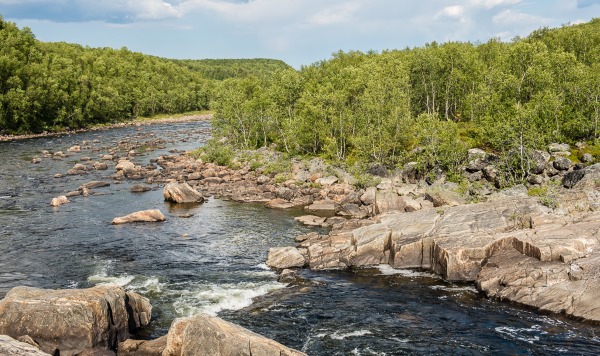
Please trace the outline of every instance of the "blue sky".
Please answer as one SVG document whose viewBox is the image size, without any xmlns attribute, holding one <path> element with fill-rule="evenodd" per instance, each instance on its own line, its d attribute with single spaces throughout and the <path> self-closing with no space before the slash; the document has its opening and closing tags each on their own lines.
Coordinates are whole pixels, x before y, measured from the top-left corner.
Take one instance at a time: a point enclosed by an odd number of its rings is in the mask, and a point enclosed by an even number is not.
<svg viewBox="0 0 600 356">
<path fill-rule="evenodd" d="M 0 14 L 7 20 L 15 22 L 20 27 L 29 26 L 40 40 L 73 42 L 94 47 L 127 47 L 131 50 L 169 58 L 279 58 L 297 68 L 329 57 L 334 52 L 340 50 L 383 50 L 419 46 L 432 41 L 485 41 L 493 37 L 509 40 L 517 35 L 524 36 L 533 30 L 544 26 L 555 27 L 570 23 L 584 22 L 600 16 L 600 0 L 313 0 L 0 0 Z"/>
</svg>

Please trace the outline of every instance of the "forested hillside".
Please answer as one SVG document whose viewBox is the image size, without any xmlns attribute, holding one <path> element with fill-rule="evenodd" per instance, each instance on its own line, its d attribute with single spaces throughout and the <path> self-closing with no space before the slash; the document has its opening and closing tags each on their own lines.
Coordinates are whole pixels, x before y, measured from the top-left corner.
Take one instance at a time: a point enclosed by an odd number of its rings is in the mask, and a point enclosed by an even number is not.
<svg viewBox="0 0 600 356">
<path fill-rule="evenodd" d="M 417 161 L 422 172 L 445 171 L 451 176 L 458 173 L 469 147 L 481 147 L 495 151 L 501 159 L 499 166 L 507 175 L 506 179 L 514 182 L 525 178 L 532 149 L 554 142 L 598 141 L 600 133 L 600 18 L 589 23 L 554 29 L 538 30 L 526 38 L 507 43 L 495 39 L 479 44 L 451 42 L 442 44 L 432 43 L 419 48 L 387 51 L 382 53 L 338 52 L 331 59 L 304 67 L 298 72 L 290 69 L 277 72 L 269 81 L 253 77 L 225 80 L 218 86 L 212 106 L 218 113 L 214 122 L 217 135 L 225 137 L 235 147 L 254 148 L 273 144 L 280 150 L 294 154 L 320 155 L 343 163 L 378 162 L 393 167 L 411 161 Z"/>
<path fill-rule="evenodd" d="M 220 60 L 178 61 L 155 57 L 129 51 L 125 48 L 118 50 L 107 48 L 89 48 L 74 44 L 60 43 L 45 43 L 37 40 L 29 29 L 19 29 L 15 24 L 4 21 L 0 18 L 0 133 L 26 133 L 84 127 L 95 124 L 126 120 L 131 118 L 159 114 L 169 114 L 208 109 L 214 80 L 224 78 L 254 76 L 266 79 L 275 70 L 290 68 L 284 62 L 272 60 Z"/>
<path fill-rule="evenodd" d="M 250 76 L 254 76 L 260 78 L 265 79 L 269 78 L 272 73 L 279 70 L 290 69 L 292 68 L 281 60 L 257 58 L 259 59 L 213 59 L 191 60 L 173 60 L 173 61 L 197 72 L 201 73 L 203 77 L 207 79 L 222 80 L 230 78 L 241 78 Z"/>
</svg>

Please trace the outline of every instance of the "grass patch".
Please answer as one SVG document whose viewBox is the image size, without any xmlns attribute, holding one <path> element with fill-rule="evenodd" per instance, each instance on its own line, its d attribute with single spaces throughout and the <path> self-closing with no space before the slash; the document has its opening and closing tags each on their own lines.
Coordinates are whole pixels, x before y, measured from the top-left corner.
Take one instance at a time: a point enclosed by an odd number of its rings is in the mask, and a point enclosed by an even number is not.
<svg viewBox="0 0 600 356">
<path fill-rule="evenodd" d="M 206 145 L 195 150 L 188 154 L 195 159 L 201 159 L 205 161 L 215 163 L 221 166 L 229 166 L 232 162 L 234 155 L 234 149 L 230 145 L 224 144 L 219 143 L 211 139 Z"/>
<path fill-rule="evenodd" d="M 555 184 L 554 185 L 538 186 L 533 186 L 528 189 L 528 195 L 532 197 L 538 197 L 539 202 L 543 205 L 552 209 L 555 209 L 559 207 L 558 193 L 557 191 L 559 187 Z"/>
<path fill-rule="evenodd" d="M 292 164 L 290 160 L 283 157 L 271 162 L 267 163 L 264 167 L 262 173 L 266 175 L 275 174 L 275 175 L 283 173 L 290 173 L 292 166 Z"/>
</svg>

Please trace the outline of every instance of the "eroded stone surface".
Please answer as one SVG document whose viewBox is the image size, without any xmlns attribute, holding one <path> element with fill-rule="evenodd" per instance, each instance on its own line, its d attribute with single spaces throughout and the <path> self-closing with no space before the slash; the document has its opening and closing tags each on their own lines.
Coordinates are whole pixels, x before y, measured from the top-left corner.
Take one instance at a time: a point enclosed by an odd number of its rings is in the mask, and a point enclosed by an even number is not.
<svg viewBox="0 0 600 356">
<path fill-rule="evenodd" d="M 11 356 L 49 356 L 50 354 L 46 353 L 27 343 L 22 342 L 14 339 L 9 336 L 5 335 L 0 335 L 0 355 Z"/>
<path fill-rule="evenodd" d="M 493 297 L 510 300 L 555 312 L 559 312 L 592 320 L 600 320 L 600 301 L 596 307 L 594 300 L 600 291 L 596 287 L 600 273 L 600 192 L 593 190 L 570 190 L 559 197 L 561 208 L 554 211 L 539 204 L 536 198 L 504 198 L 485 203 L 426 209 L 408 213 L 398 212 L 384 214 L 368 220 L 352 220 L 336 225 L 328 235 L 309 234 L 296 238 L 298 250 L 306 257 L 309 267 L 315 269 L 332 269 L 383 264 L 388 264 L 396 268 L 427 268 L 453 281 L 476 281 L 480 289 Z"/>
<path fill-rule="evenodd" d="M 93 288 L 74 290 L 50 290 L 27 287 L 14 287 L 0 303 L 0 334 L 4 334 L 17 338 L 27 335 L 38 344 L 41 350 L 52 354 L 58 349 L 61 355 L 74 355 L 86 350 L 92 349 L 115 350 L 118 341 L 124 341 L 138 327 L 145 326 L 150 322 L 151 308 L 148 299 L 114 286 L 98 286 Z"/>
<path fill-rule="evenodd" d="M 543 262 L 536 258 L 527 256 L 513 248 L 501 249 L 493 255 L 482 269 L 477 278 L 477 287 L 488 296 L 504 300 L 508 300 L 537 308 L 542 310 L 574 316 L 597 322 L 600 321 L 600 301 L 598 297 L 600 293 L 600 253 L 596 251 L 572 263 L 563 263 L 559 261 Z"/>
<path fill-rule="evenodd" d="M 205 314 L 201 314 L 192 317 L 176 319 L 171 326 L 168 335 L 167 346 L 163 353 L 164 356 L 179 356 L 232 355 L 249 356 L 253 355 L 274 356 L 296 356 L 305 355 L 304 353 L 288 348 L 274 341 L 216 317 Z"/>
<path fill-rule="evenodd" d="M 266 262 L 267 266 L 279 269 L 283 269 L 295 267 L 303 267 L 305 264 L 305 258 L 296 247 L 280 247 L 278 248 L 272 248 L 269 250 L 268 257 Z"/>
</svg>

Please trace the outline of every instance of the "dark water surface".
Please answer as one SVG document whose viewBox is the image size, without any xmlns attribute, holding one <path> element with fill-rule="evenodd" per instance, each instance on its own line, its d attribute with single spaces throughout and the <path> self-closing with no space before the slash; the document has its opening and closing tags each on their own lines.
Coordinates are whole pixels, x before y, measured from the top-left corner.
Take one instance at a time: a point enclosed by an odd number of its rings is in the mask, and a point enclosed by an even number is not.
<svg viewBox="0 0 600 356">
<path fill-rule="evenodd" d="M 548 354 L 583 355 L 600 355 L 600 327 L 574 321 L 488 300 L 480 296 L 472 286 L 450 284 L 428 273 L 393 269 L 384 267 L 347 272 L 301 272 L 313 284 L 302 287 L 286 288 L 264 264 L 268 247 L 292 245 L 294 236 L 310 230 L 293 222 L 293 216 L 300 213 L 265 209 L 261 205 L 241 204 L 211 198 L 203 205 L 182 208 L 163 203 L 161 186 L 154 185 L 155 190 L 140 194 L 130 193 L 132 181 L 94 190 L 104 195 L 71 198 L 72 203 L 56 208 L 49 207 L 50 200 L 93 180 L 110 180 L 114 166 L 107 171 L 95 171 L 83 176 L 53 177 L 58 173 L 64 174 L 85 155 L 96 160 L 117 142 L 126 139 L 141 142 L 159 137 L 168 141 L 165 148 L 133 157 L 137 164 L 147 165 L 151 159 L 175 149 L 188 150 L 200 146 L 207 136 L 208 123 L 198 122 L 92 132 L 59 137 L 0 143 L 0 298 L 14 286 L 25 285 L 48 288 L 81 288 L 103 283 L 114 283 L 147 296 L 154 307 L 155 321 L 140 337 L 155 337 L 165 334 L 174 318 L 204 312 L 215 314 L 311 355 L 498 354 L 544 355 Z M 117 226 L 109 225 L 114 217 L 150 208 L 160 209 L 166 216 L 166 222 Z M 45 157 L 39 165 L 29 162 L 43 150 L 63 151 L 86 140 L 90 148 L 59 161 Z"/>
</svg>

